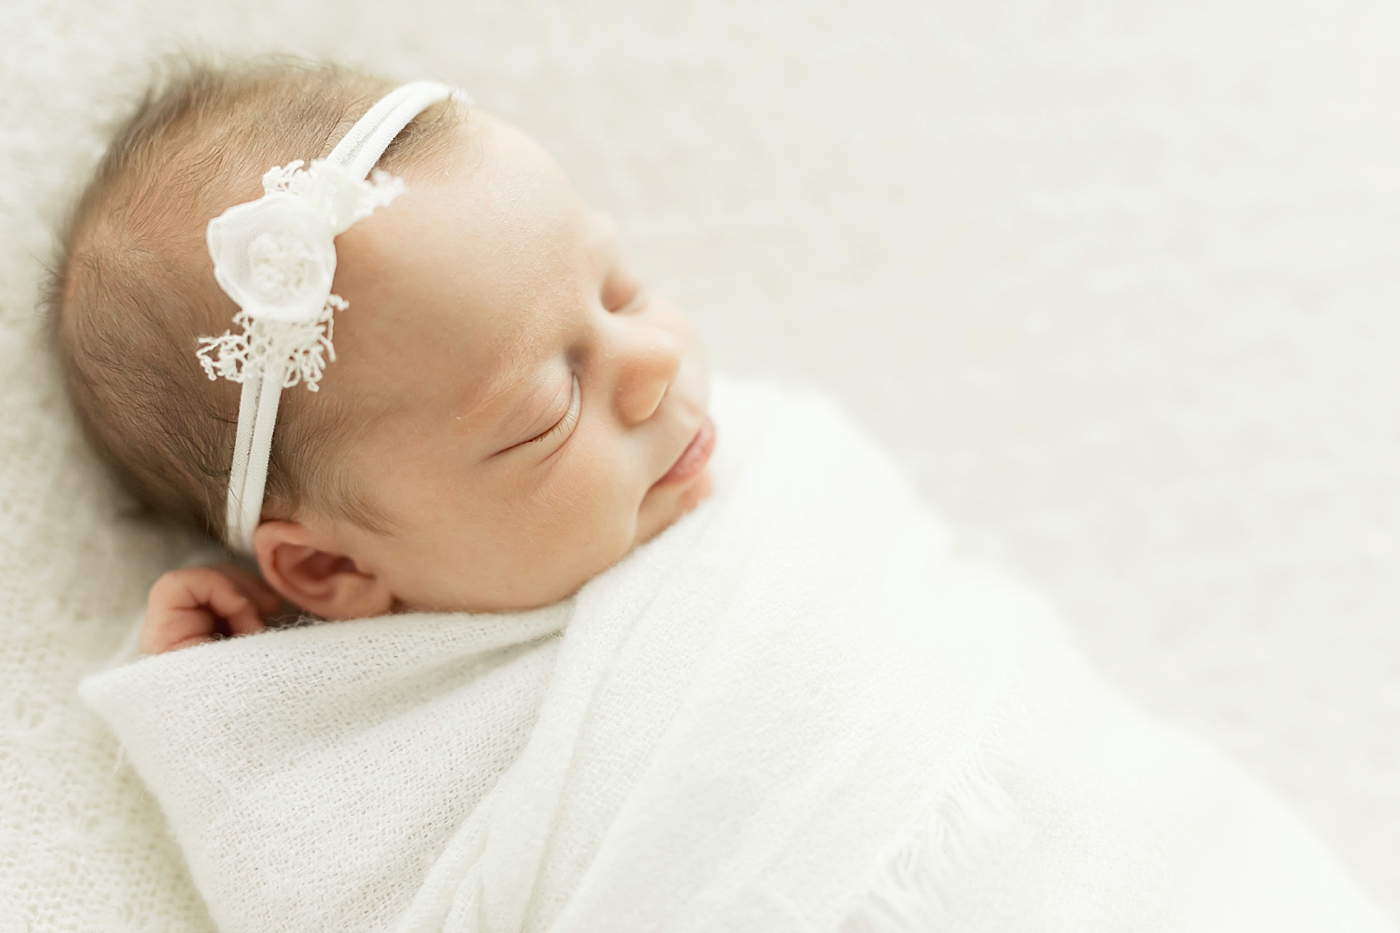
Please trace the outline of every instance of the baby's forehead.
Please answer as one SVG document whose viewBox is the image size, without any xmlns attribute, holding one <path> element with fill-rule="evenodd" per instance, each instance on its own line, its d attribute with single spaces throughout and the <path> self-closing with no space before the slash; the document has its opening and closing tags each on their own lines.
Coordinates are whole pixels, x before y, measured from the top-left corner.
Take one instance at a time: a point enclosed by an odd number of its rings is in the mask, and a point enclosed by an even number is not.
<svg viewBox="0 0 1400 933">
<path fill-rule="evenodd" d="M 560 168 L 540 147 L 513 126 L 475 110 L 461 146 L 448 160 L 405 169 L 406 190 L 393 204 L 358 223 L 336 241 L 341 268 L 350 280 L 373 280 L 420 301 L 450 296 L 455 301 L 526 299 L 532 293 L 572 287 L 611 260 L 619 248 L 614 226 L 581 199 Z"/>
<path fill-rule="evenodd" d="M 483 111 L 473 110 L 468 118 L 463 148 L 457 152 L 457 162 L 428 180 L 449 180 L 475 186 L 476 204 L 486 222 L 498 224 L 507 237 L 528 227 L 534 232 L 553 231 L 596 253 L 615 248 L 618 233 L 610 218 L 597 212 L 583 199 L 558 163 L 528 135 L 509 123 Z"/>
</svg>

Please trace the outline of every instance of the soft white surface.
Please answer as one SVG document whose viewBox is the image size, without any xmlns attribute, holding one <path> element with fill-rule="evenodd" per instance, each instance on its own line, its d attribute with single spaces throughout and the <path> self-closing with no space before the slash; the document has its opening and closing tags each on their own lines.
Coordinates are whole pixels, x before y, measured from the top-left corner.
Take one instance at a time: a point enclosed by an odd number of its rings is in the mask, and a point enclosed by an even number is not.
<svg viewBox="0 0 1400 933">
<path fill-rule="evenodd" d="M 371 618 L 222 641 L 119 665 L 81 682 L 80 695 L 107 721 L 162 809 L 222 933 L 641 933 L 948 933 L 1180 931 L 1194 933 L 1394 933 L 1325 851 L 1269 796 L 1206 750 L 1125 707 L 1080 660 L 1041 601 L 1007 578 L 958 557 L 893 460 L 823 399 L 717 379 L 711 408 L 720 439 L 713 462 L 714 495 L 691 514 L 557 605 L 511 615 L 425 614 Z"/>
<path fill-rule="evenodd" d="M 366 61 L 402 77 L 449 79 L 544 142 L 593 201 L 617 216 L 650 278 L 693 312 L 722 368 L 799 377 L 832 388 L 911 464 L 925 493 L 976 549 L 1000 554 L 1055 599 L 1111 678 L 1151 707 L 1209 736 L 1284 793 L 1400 918 L 1400 387 L 1396 383 L 1400 167 L 1400 6 L 1251 0 L 950 3 L 699 0 L 691 3 L 343 2 L 13 2 L 0 6 L 0 724 L 0 850 L 0 887 L 41 905 L 32 928 L 165 929 L 152 904 L 183 902 L 185 926 L 208 928 L 152 805 L 72 689 L 120 640 L 119 627 L 176 549 L 171 538 L 117 520 L 117 504 L 72 430 L 48 360 L 34 348 L 34 293 L 55 217 L 102 147 L 101 122 L 120 114 L 149 54 L 191 40 L 244 50 L 281 48 Z M 167 886 L 115 904 L 85 878 L 118 876 L 154 858 L 173 866 Z"/>
</svg>

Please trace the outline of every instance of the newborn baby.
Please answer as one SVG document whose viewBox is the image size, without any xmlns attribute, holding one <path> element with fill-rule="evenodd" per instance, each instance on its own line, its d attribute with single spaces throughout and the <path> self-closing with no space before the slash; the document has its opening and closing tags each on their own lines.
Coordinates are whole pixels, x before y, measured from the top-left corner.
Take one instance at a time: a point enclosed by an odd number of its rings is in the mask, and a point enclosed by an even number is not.
<svg viewBox="0 0 1400 933">
<path fill-rule="evenodd" d="M 407 132 L 381 163 L 405 181 L 405 193 L 337 238 L 335 290 L 350 306 L 335 322 L 335 358 L 317 395 L 288 399 L 276 434 L 273 484 L 252 544 L 263 579 L 280 597 L 324 619 L 338 620 L 409 610 L 509 610 L 555 603 L 695 506 L 710 490 L 705 468 L 716 434 L 706 415 L 708 376 L 698 339 L 680 311 L 636 279 L 611 220 L 586 206 L 551 159 L 520 131 L 480 110 L 445 100 L 429 131 Z M 204 507 L 196 519 L 220 534 L 221 477 L 169 436 L 181 431 L 230 447 L 236 402 L 227 382 L 192 384 L 195 339 L 235 312 L 233 301 L 214 292 L 199 220 L 249 196 L 253 173 L 206 178 L 188 203 L 163 203 L 156 187 L 203 168 L 209 153 L 231 145 L 224 122 L 245 109 L 279 107 L 285 95 L 316 96 L 348 83 L 362 95 L 390 87 L 344 72 L 265 68 L 239 78 L 199 74 L 181 94 L 210 100 L 156 103 L 175 112 L 136 125 L 145 138 L 116 145 L 73 223 L 58 316 L 60 347 L 86 426 L 140 498 L 161 507 L 173 496 L 148 488 L 171 477 L 195 488 L 178 497 Z M 141 648 L 151 654 L 206 640 L 219 630 L 256 632 L 279 601 L 251 574 L 225 568 L 178 570 L 152 589 Z M 254 148 L 261 166 L 324 155 L 363 95 L 289 139 L 261 133 Z M 138 234 L 141 250 L 174 258 L 148 273 L 147 295 L 114 295 L 107 268 L 125 262 Z M 200 395 L 174 426 L 148 402 L 130 411 L 129 396 L 152 383 Z M 128 343 L 120 372 L 111 367 L 113 341 Z M 132 334 L 145 314 L 161 315 L 160 328 Z M 191 308 L 191 290 L 205 299 Z"/>
<path fill-rule="evenodd" d="M 234 566 L 172 571 L 153 587 L 137 659 L 85 680 L 82 696 L 105 717 L 164 811 L 214 919 L 224 931 L 602 931 L 1245 930 L 1390 929 L 1319 845 L 1265 791 L 1199 746 L 1131 709 L 1091 674 L 1041 603 L 1009 581 L 958 559 L 896 465 L 824 400 L 708 378 L 697 339 L 678 310 L 637 281 L 611 223 L 583 204 L 553 162 L 522 133 L 431 84 L 400 87 L 343 69 L 278 62 L 194 74 L 149 100 L 117 140 L 75 215 L 55 296 L 58 348 L 91 440 L 139 500 L 192 522 L 255 557 L 262 579 Z M 335 624 L 285 628 L 251 637 L 284 600 Z M 310 306 L 290 311 L 273 300 L 324 279 Z M 323 249 L 290 233 L 304 222 L 326 235 Z"/>
</svg>

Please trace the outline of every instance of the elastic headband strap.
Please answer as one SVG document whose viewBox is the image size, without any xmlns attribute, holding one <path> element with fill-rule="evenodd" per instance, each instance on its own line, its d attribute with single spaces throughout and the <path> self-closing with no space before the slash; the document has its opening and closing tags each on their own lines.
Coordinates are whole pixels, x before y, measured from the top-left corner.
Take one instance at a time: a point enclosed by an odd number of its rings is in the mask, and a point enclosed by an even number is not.
<svg viewBox="0 0 1400 933">
<path fill-rule="evenodd" d="M 269 357 L 262 366 L 248 366 L 244 371 L 226 508 L 227 540 L 230 546 L 252 555 L 253 534 L 260 522 L 276 417 L 290 361 Z M 426 108 L 454 94 L 453 88 L 441 83 L 422 81 L 402 85 L 380 100 L 358 120 L 326 160 L 358 179 L 365 179 L 399 133 Z"/>
<path fill-rule="evenodd" d="M 448 86 L 437 82 L 420 81 L 402 85 L 384 97 L 362 116 L 331 152 L 328 161 L 338 165 L 357 178 L 366 178 L 392 142 L 406 126 L 429 106 L 450 96 L 453 90 Z"/>
</svg>

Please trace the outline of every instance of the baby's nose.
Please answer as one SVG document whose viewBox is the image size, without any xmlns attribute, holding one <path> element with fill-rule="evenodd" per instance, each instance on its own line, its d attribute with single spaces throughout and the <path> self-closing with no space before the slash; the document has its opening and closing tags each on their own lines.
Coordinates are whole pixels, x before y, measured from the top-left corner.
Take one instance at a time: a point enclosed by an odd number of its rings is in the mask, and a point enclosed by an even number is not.
<svg viewBox="0 0 1400 933">
<path fill-rule="evenodd" d="M 619 416 L 628 425 L 641 424 L 653 415 L 678 374 L 681 362 L 681 341 L 677 336 L 659 328 L 640 328 L 629 337 L 626 348 L 619 358 L 619 367 L 616 384 L 616 403 Z"/>
</svg>

